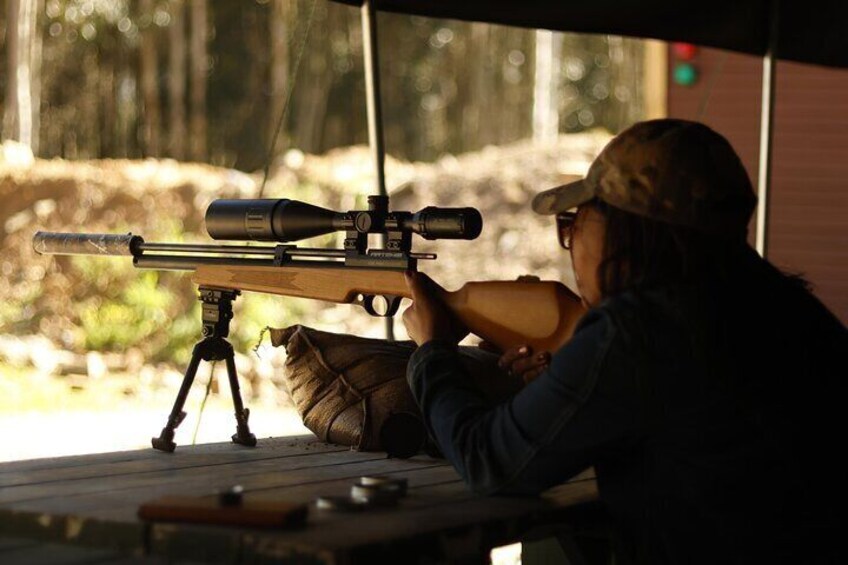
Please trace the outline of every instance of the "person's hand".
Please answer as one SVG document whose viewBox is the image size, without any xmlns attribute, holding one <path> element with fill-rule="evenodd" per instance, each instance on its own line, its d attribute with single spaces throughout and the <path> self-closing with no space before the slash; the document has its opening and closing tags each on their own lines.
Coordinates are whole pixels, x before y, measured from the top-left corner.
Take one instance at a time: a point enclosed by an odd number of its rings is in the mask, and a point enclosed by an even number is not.
<svg viewBox="0 0 848 565">
<path fill-rule="evenodd" d="M 432 340 L 437 339 L 456 344 L 464 338 L 468 331 L 448 310 L 439 298 L 437 293 L 440 287 L 425 274 L 416 272 L 407 272 L 405 276 L 407 285 L 411 292 L 413 303 L 403 314 L 402 319 L 410 338 L 419 346 Z"/>
<path fill-rule="evenodd" d="M 498 366 L 510 375 L 519 377 L 526 383 L 528 383 L 540 375 L 550 365 L 550 353 L 546 352 L 537 353 L 535 354 L 530 346 L 524 345 L 512 348 L 504 352 L 500 352 L 496 347 L 487 342 L 483 341 L 478 345 L 483 349 L 492 352 L 500 354 Z"/>
</svg>

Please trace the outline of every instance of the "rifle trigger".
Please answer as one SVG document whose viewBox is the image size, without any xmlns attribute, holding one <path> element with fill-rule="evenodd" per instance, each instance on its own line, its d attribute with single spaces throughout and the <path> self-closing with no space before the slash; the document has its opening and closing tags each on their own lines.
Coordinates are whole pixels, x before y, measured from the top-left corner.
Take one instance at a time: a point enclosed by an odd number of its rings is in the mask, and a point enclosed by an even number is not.
<svg viewBox="0 0 848 565">
<path fill-rule="evenodd" d="M 364 295 L 362 301 L 362 305 L 369 314 L 376 317 L 393 317 L 397 312 L 403 297 L 391 295 Z M 380 308 L 375 308 L 375 299 L 379 297 L 381 299 L 378 303 Z"/>
</svg>

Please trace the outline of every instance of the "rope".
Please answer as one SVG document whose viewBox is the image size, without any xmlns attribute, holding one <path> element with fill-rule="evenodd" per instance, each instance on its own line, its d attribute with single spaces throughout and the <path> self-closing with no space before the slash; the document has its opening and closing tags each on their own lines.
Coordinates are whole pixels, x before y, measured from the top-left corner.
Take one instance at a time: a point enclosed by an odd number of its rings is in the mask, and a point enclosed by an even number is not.
<svg viewBox="0 0 848 565">
<path fill-rule="evenodd" d="M 722 73 L 728 57 L 728 52 L 725 51 L 722 55 L 716 70 L 713 74 L 703 94 L 699 103 L 699 107 L 696 120 L 701 122 L 706 112 L 707 106 L 718 78 Z"/>
<path fill-rule="evenodd" d="M 205 407 L 211 392 L 212 384 L 214 380 L 215 369 L 217 365 L 217 361 L 213 361 L 211 364 L 210 376 L 205 389 L 205 393 L 200 406 L 198 414 L 198 418 L 195 427 L 192 438 L 192 445 L 196 445 L 197 436 Z"/>
<path fill-rule="evenodd" d="M 273 135 L 269 145 L 263 171 L 263 177 L 257 197 L 262 198 L 269 175 L 271 163 L 274 155 L 278 139 L 283 129 L 290 105 L 294 88 L 298 75 L 299 68 L 303 57 L 310 33 L 314 17 L 317 0 L 312 0 L 306 26 L 306 29 L 302 37 L 294 67 L 289 77 L 289 83 L 284 104 Z"/>
</svg>

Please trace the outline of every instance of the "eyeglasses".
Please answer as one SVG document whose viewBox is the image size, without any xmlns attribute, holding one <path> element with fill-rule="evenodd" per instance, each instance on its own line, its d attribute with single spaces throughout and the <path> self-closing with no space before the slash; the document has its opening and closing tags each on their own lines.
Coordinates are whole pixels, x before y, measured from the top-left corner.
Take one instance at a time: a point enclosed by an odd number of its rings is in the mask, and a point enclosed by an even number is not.
<svg viewBox="0 0 848 565">
<path fill-rule="evenodd" d="M 556 219 L 558 239 L 560 246 L 564 249 L 569 250 L 571 249 L 573 230 L 578 213 L 576 212 L 561 212 L 556 215 Z"/>
</svg>

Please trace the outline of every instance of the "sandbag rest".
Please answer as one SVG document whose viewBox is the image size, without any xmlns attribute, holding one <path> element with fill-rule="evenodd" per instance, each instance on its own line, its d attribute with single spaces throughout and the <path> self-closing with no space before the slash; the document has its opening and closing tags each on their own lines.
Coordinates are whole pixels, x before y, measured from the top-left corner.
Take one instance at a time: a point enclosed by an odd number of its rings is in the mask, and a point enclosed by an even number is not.
<svg viewBox="0 0 848 565">
<path fill-rule="evenodd" d="M 387 451 L 391 456 L 410 456 L 421 450 L 427 437 L 420 411 L 413 398 L 406 381 L 407 362 L 417 346 L 411 341 L 390 342 L 385 340 L 324 332 L 300 325 L 270 330 L 271 343 L 276 347 L 284 346 L 287 352 L 284 374 L 284 381 L 304 425 L 325 442 L 350 446 L 359 451 Z M 460 354 L 469 376 L 491 402 L 499 402 L 513 395 L 521 386 L 521 381 L 509 376 L 498 368 L 496 355 L 474 347 L 460 347 Z"/>
</svg>

